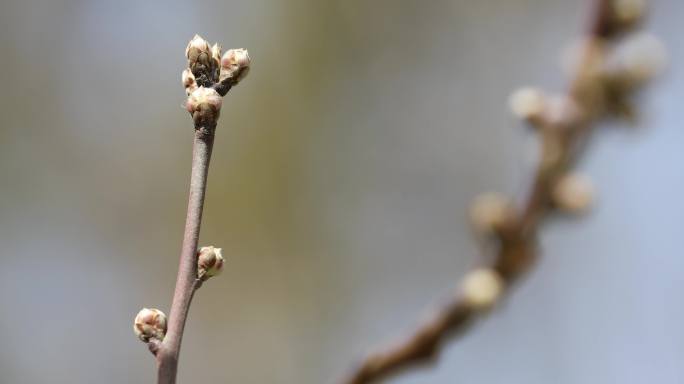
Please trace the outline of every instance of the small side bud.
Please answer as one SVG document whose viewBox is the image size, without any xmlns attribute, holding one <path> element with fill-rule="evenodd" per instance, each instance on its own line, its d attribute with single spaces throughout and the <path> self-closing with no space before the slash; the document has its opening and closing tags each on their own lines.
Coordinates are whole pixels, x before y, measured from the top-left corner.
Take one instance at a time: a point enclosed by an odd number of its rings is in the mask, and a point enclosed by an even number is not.
<svg viewBox="0 0 684 384">
<path fill-rule="evenodd" d="M 516 117 L 533 123 L 541 118 L 545 108 L 546 95 L 539 88 L 525 87 L 514 92 L 509 99 L 509 105 L 512 112 Z"/>
<path fill-rule="evenodd" d="M 138 338 L 144 342 L 149 342 L 150 339 L 163 340 L 167 327 L 167 321 L 166 316 L 162 311 L 152 308 L 153 309 L 143 308 L 137 315 L 135 318 L 133 327 L 134 331 Z"/>
<path fill-rule="evenodd" d="M 646 12 L 646 4 L 644 0 L 612 0 L 611 8 L 613 20 L 617 25 L 617 27 L 629 28 L 640 22 Z"/>
<path fill-rule="evenodd" d="M 460 288 L 463 298 L 468 304 L 477 309 L 483 310 L 492 307 L 498 300 L 503 292 L 504 286 L 503 280 L 497 272 L 490 268 L 484 268 L 471 271 L 463 278 Z"/>
<path fill-rule="evenodd" d="M 197 84 L 195 78 L 190 69 L 185 69 L 182 74 L 182 81 L 183 85 L 186 90 L 186 94 L 189 95 L 196 89 L 197 89 Z"/>
<path fill-rule="evenodd" d="M 592 205 L 594 198 L 594 190 L 591 181 L 586 177 L 579 174 L 573 173 L 564 176 L 558 180 L 552 191 L 552 198 L 555 205 L 563 211 L 576 214 L 587 211 Z"/>
<path fill-rule="evenodd" d="M 510 199 L 500 194 L 494 193 L 486 193 L 477 197 L 470 207 L 470 216 L 472 224 L 477 233 L 488 235 L 494 234 L 504 229 L 504 227 L 515 219 L 515 209 Z"/>
<path fill-rule="evenodd" d="M 240 82 L 249 72 L 251 61 L 247 50 L 241 48 L 239 49 L 230 49 L 224 54 L 221 60 L 221 66 L 220 77 L 221 81 L 228 78 L 234 85 Z"/>
<path fill-rule="evenodd" d="M 661 41 L 652 35 L 644 33 L 641 33 L 627 39 L 616 47 L 612 53 L 606 65 L 606 71 L 609 78 L 620 83 L 623 88 L 633 88 L 642 85 L 662 72 L 666 66 L 667 62 L 667 55 L 666 50 Z"/>
<path fill-rule="evenodd" d="M 198 252 L 198 277 L 203 280 L 205 280 L 210 277 L 218 275 L 222 272 L 224 261 L 221 250 L 221 248 L 216 248 L 212 246 L 207 246 L 201 248 Z"/>
</svg>

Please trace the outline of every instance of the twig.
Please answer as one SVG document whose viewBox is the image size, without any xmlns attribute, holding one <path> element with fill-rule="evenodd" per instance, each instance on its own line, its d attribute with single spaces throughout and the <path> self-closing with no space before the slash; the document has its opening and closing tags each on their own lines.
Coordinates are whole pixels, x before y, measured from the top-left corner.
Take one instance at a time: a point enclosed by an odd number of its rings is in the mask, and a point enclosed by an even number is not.
<svg viewBox="0 0 684 384">
<path fill-rule="evenodd" d="M 587 40 L 566 95 L 552 100 L 544 97 L 539 92 L 527 90 L 515 102 L 514 109 L 540 131 L 542 146 L 542 154 L 527 196 L 517 210 L 503 200 L 490 197 L 483 201 L 484 208 L 475 213 L 476 224 L 493 233 L 498 247 L 489 267 L 470 272 L 463 281 L 459 294 L 449 298 L 434 314 L 431 318 L 398 343 L 369 355 L 359 363 L 341 383 L 346 384 L 365 384 L 380 380 L 420 363 L 430 362 L 438 357 L 442 343 L 449 337 L 465 332 L 476 317 L 486 312 L 518 277 L 529 269 L 535 258 L 536 233 L 542 219 L 555 207 L 571 210 L 583 208 L 588 192 L 579 179 L 566 176 L 567 172 L 584 146 L 591 131 L 592 123 L 607 112 L 614 110 L 617 104 L 622 104 L 627 93 L 644 80 L 627 65 L 614 65 L 606 56 L 608 42 L 635 25 L 638 18 L 623 9 L 616 9 L 613 0 L 596 0 L 591 20 L 586 31 Z M 557 192 L 559 187 L 579 193 L 579 197 Z"/>
<path fill-rule="evenodd" d="M 163 313 L 156 309 L 143 309 L 136 318 L 134 325 L 136 332 L 156 357 L 158 369 L 158 384 L 174 384 L 176 380 L 179 356 L 184 329 L 193 295 L 206 279 L 221 272 L 223 261 L 220 248 L 204 247 L 198 251 L 198 243 L 210 161 L 214 140 L 215 131 L 220 112 L 223 96 L 246 75 L 249 69 L 250 61 L 247 51 L 240 49 L 229 50 L 222 58 L 220 47 L 216 43 L 212 48 L 202 37 L 196 36 L 190 42 L 186 51 L 189 67 L 183 73 L 182 80 L 188 95 L 186 106 L 193 119 L 195 128 L 190 187 L 186 220 L 177 278 L 168 323 Z"/>
<path fill-rule="evenodd" d="M 178 359 L 184 328 L 192 298 L 201 282 L 197 277 L 197 255 L 198 243 L 209 165 L 214 139 L 215 125 L 196 128 L 194 141 L 190 189 L 188 207 L 178 274 L 170 313 L 167 333 L 157 353 L 158 371 L 158 384 L 174 383 L 177 371 Z"/>
</svg>

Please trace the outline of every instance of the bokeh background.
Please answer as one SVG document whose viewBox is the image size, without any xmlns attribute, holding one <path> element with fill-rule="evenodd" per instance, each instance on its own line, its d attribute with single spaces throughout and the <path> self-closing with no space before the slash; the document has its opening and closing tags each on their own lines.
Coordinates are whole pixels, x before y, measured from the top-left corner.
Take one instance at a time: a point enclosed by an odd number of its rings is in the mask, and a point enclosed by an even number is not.
<svg viewBox="0 0 684 384">
<path fill-rule="evenodd" d="M 361 354 L 410 330 L 432 305 L 451 292 L 465 271 L 483 261 L 466 219 L 469 202 L 481 191 L 521 192 L 530 170 L 535 137 L 507 113 L 506 98 L 518 85 L 537 84 L 552 90 L 561 90 L 565 81 L 558 65 L 559 52 L 581 31 L 588 1 L 543 0 L 329 1 L 123 1 L 6 0 L 0 3 L 0 374 L 0 383 L 152 383 L 155 373 L 153 358 L 132 333 L 132 318 L 143 305 L 169 310 L 184 220 L 192 136 L 191 120 L 181 106 L 184 96 L 180 81 L 185 45 L 195 32 L 230 47 L 248 47 L 254 64 L 248 79 L 229 94 L 223 107 L 210 174 L 201 244 L 221 246 L 229 259 L 225 273 L 206 284 L 195 298 L 184 341 L 179 378 L 180 383 L 333 383 Z M 550 220 L 542 235 L 543 259 L 502 306 L 459 341 L 449 344 L 439 364 L 393 379 L 393 383 L 680 383 L 684 381 L 684 262 L 681 243 L 684 208 L 683 54 L 680 0 L 657 0 L 647 27 L 666 41 L 672 59 L 668 74 L 641 96 L 642 120 L 636 125 L 605 123 L 579 167 L 594 179 L 600 196 L 596 208 L 587 218 Z"/>
</svg>

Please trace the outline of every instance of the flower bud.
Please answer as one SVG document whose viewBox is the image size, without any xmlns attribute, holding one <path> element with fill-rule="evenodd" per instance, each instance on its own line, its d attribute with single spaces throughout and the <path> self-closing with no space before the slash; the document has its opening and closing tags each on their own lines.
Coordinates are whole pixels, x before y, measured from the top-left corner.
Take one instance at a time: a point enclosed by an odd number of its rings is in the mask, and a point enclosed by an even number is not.
<svg viewBox="0 0 684 384">
<path fill-rule="evenodd" d="M 221 248 L 216 248 L 212 246 L 201 247 L 198 253 L 198 275 L 200 279 L 206 279 L 206 278 L 218 275 L 222 272 L 224 262 L 224 258 L 222 257 Z"/>
<path fill-rule="evenodd" d="M 490 268 L 481 268 L 469 272 L 464 278 L 461 283 L 461 290 L 464 300 L 470 305 L 478 309 L 487 309 L 494 305 L 500 297 L 504 287 L 503 281 L 499 274 L 494 270 Z"/>
<path fill-rule="evenodd" d="M 220 77 L 222 82 L 225 79 L 230 79 L 235 84 L 239 83 L 249 72 L 251 62 L 247 50 L 242 48 L 238 49 L 230 49 L 224 54 L 221 60 L 221 72 Z"/>
<path fill-rule="evenodd" d="M 471 206 L 470 213 L 471 222 L 475 230 L 481 234 L 493 234 L 503 229 L 507 223 L 513 222 L 515 215 L 515 211 L 512 202 L 505 196 L 495 193 L 486 193 L 477 197 Z"/>
<path fill-rule="evenodd" d="M 664 45 L 655 37 L 649 34 L 642 33 L 627 39 L 619 45 L 612 54 L 606 66 L 606 71 L 609 77 L 622 83 L 627 87 L 633 87 L 641 85 L 650 80 L 663 71 L 667 63 L 667 54 Z"/>
<path fill-rule="evenodd" d="M 544 111 L 546 98 L 545 94 L 539 88 L 525 87 L 514 92 L 509 99 L 509 105 L 512 112 L 518 118 L 531 122 L 538 120 L 542 117 Z"/>
<path fill-rule="evenodd" d="M 558 208 L 569 213 L 581 213 L 589 209 L 594 199 L 594 191 L 590 180 L 586 177 L 580 174 L 573 173 L 564 176 L 558 180 L 552 191 L 552 196 L 553 201 Z"/>
<path fill-rule="evenodd" d="M 197 84 L 195 78 L 190 69 L 185 69 L 182 73 L 182 83 L 186 90 L 186 92 L 189 96 L 196 88 L 197 90 Z"/>
<path fill-rule="evenodd" d="M 218 70 L 218 62 L 213 59 L 213 51 L 208 42 L 198 35 L 195 35 L 186 48 L 186 56 L 188 60 L 188 66 L 192 73 L 194 74 L 199 85 L 207 87 L 211 85 L 217 80 Z"/>
<path fill-rule="evenodd" d="M 208 55 L 211 49 L 208 42 L 200 36 L 196 34 L 191 40 L 186 48 L 186 56 L 190 62 L 195 62 L 201 59 L 203 55 Z"/>
<path fill-rule="evenodd" d="M 143 342 L 148 342 L 152 339 L 163 340 L 166 332 L 167 323 L 165 314 L 161 311 L 157 309 L 153 309 L 143 308 L 137 315 L 135 318 L 133 328 L 135 333 Z"/>
<path fill-rule="evenodd" d="M 186 102 L 186 109 L 192 114 L 199 111 L 206 110 L 212 111 L 218 114 L 222 105 L 222 97 L 213 89 L 200 86 L 200 87 L 194 90 L 189 96 Z"/>
</svg>

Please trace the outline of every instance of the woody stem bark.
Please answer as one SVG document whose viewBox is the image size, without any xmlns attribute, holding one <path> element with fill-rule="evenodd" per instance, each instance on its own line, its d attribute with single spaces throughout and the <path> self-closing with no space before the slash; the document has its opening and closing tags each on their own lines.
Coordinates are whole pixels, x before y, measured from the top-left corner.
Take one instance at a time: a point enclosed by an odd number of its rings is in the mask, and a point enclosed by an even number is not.
<svg viewBox="0 0 684 384">
<path fill-rule="evenodd" d="M 197 275 L 197 251 L 210 159 L 213 145 L 216 123 L 200 127 L 196 127 L 194 139 L 190 188 L 187 213 L 177 279 L 170 312 L 166 336 L 160 346 L 156 356 L 158 368 L 158 384 L 174 384 L 176 380 L 179 356 L 184 328 L 193 296 L 196 290 L 202 284 Z"/>
</svg>

